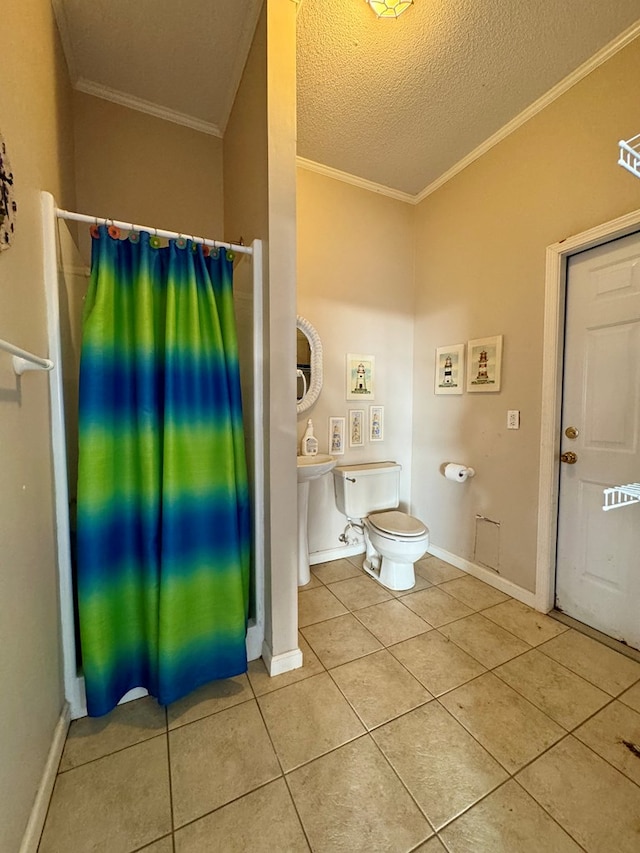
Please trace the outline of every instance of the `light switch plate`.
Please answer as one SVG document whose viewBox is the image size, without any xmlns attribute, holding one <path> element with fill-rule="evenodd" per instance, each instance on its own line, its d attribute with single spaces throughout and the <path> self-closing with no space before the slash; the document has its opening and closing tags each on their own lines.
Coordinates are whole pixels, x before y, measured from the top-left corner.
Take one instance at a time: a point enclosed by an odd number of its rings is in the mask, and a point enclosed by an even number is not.
<svg viewBox="0 0 640 853">
<path fill-rule="evenodd" d="M 520 428 L 520 410 L 508 410 L 507 415 L 507 428 L 510 429 L 516 429 L 516 430 Z"/>
</svg>

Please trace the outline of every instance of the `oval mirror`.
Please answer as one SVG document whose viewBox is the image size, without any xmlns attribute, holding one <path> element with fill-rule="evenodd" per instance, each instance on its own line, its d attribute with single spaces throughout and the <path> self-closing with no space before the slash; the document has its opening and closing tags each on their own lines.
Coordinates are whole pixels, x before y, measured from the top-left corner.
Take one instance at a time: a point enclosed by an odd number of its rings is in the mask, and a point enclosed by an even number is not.
<svg viewBox="0 0 640 853">
<path fill-rule="evenodd" d="M 296 373 L 297 377 L 297 414 L 304 413 L 317 401 L 322 387 L 323 374 L 322 355 L 322 345 L 317 331 L 308 320 L 298 315 L 296 319 L 297 335 L 296 343 L 297 357 Z"/>
</svg>

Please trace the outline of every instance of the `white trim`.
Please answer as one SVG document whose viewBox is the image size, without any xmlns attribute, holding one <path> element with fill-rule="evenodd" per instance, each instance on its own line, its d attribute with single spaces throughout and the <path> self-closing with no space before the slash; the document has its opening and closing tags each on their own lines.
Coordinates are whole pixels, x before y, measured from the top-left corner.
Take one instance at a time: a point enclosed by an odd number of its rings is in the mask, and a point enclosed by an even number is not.
<svg viewBox="0 0 640 853">
<path fill-rule="evenodd" d="M 564 94 L 575 85 L 629 44 L 640 35 L 640 19 L 620 34 L 585 62 L 568 75 L 458 162 L 416 194 L 400 191 L 301 157 L 296 157 L 298 166 L 355 186 L 411 204 L 417 205 L 473 162 L 481 157 Z"/>
<path fill-rule="evenodd" d="M 153 116 L 159 119 L 171 122 L 215 137 L 222 138 L 222 131 L 215 124 L 140 98 L 125 92 L 120 91 L 81 77 L 76 80 L 74 87 L 77 91 Z"/>
<path fill-rule="evenodd" d="M 566 267 L 569 256 L 640 230 L 640 208 L 628 214 L 547 247 L 546 262 L 545 307 L 543 353 L 542 400 L 538 505 L 538 523 L 536 573 L 536 608 L 544 613 L 553 608 L 555 597 L 555 563 L 557 528 L 560 433 L 560 420 L 566 279 Z"/>
<path fill-rule="evenodd" d="M 55 364 L 49 375 L 49 385 L 51 417 L 51 442 L 53 465 L 57 558 L 65 698 L 69 704 L 71 719 L 86 715 L 86 707 L 83 684 L 77 676 L 76 661 L 76 650 L 71 551 L 69 523 L 69 497 L 68 490 L 61 341 L 59 309 L 59 292 L 55 200 L 49 192 L 41 192 L 44 264 L 44 280 L 49 346 L 49 354 Z"/>
<path fill-rule="evenodd" d="M 309 555 L 309 561 L 310 565 L 315 565 L 336 560 L 350 557 L 365 553 L 364 543 L 360 542 L 353 545 L 339 547 L 332 549 L 328 549 L 314 552 Z"/>
<path fill-rule="evenodd" d="M 273 655 L 269 646 L 265 640 L 262 650 L 262 658 L 268 672 L 271 677 L 302 667 L 303 663 L 303 656 L 302 652 L 299 648 L 277 655 Z"/>
<path fill-rule="evenodd" d="M 419 203 L 473 162 L 478 159 L 565 93 L 576 84 L 626 46 L 640 34 L 640 21 L 637 21 L 549 90 L 475 149 L 421 191 L 415 198 L 415 203 Z"/>
<path fill-rule="evenodd" d="M 18 853 L 37 853 L 62 754 L 64 747 L 70 723 L 69 705 L 65 703 L 55 728 L 50 749 L 24 835 Z"/>
<path fill-rule="evenodd" d="M 261 239 L 256 239 L 252 242 L 253 310 L 253 375 L 254 379 L 253 398 L 254 466 L 253 475 L 254 481 L 253 536 L 255 579 L 255 623 L 249 627 L 247 635 L 247 654 L 249 661 L 261 657 L 264 640 L 265 627 L 265 516 L 264 425 L 263 363 L 265 358 L 263 332 L 263 245 Z"/>
<path fill-rule="evenodd" d="M 498 590 L 520 601 L 530 607 L 538 609 L 535 594 L 482 566 L 471 562 L 434 545 L 429 545 L 428 553 L 433 555 L 488 584 Z"/>
<path fill-rule="evenodd" d="M 336 180 L 379 194 L 401 201 L 411 204 L 416 204 L 418 197 L 414 195 L 389 187 L 374 182 L 302 157 L 296 156 L 296 165 L 300 168 L 317 173 Z"/>
</svg>

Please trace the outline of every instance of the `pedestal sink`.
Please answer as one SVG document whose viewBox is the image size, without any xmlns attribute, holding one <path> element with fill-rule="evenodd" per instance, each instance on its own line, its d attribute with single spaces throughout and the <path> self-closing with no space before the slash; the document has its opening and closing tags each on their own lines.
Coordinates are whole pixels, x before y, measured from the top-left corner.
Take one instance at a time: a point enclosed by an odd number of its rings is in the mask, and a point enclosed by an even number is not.
<svg viewBox="0 0 640 853">
<path fill-rule="evenodd" d="M 310 582 L 310 573 L 308 539 L 308 519 L 309 485 L 310 481 L 318 478 L 331 471 L 336 464 L 337 460 L 328 454 L 318 454 L 314 456 L 297 456 L 298 503 L 298 586 L 304 586 Z"/>
</svg>

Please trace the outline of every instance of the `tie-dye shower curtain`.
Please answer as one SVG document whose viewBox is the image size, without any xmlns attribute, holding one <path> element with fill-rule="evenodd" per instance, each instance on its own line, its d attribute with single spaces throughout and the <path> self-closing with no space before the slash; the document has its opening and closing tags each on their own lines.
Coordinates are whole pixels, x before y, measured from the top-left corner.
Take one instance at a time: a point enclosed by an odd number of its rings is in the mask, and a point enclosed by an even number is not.
<svg viewBox="0 0 640 853">
<path fill-rule="evenodd" d="M 77 547 L 79 613 L 82 656 L 89 715 L 98 716 L 109 712 L 128 690 L 142 685 L 162 704 L 169 704 L 211 680 L 233 676 L 247 670 L 245 641 L 248 606 L 250 518 L 232 288 L 232 262 L 223 249 L 211 251 L 182 238 L 163 246 L 154 235 L 132 232 L 127 239 L 103 226 L 93 229 L 91 280 L 85 306 L 80 377 Z"/>
</svg>

